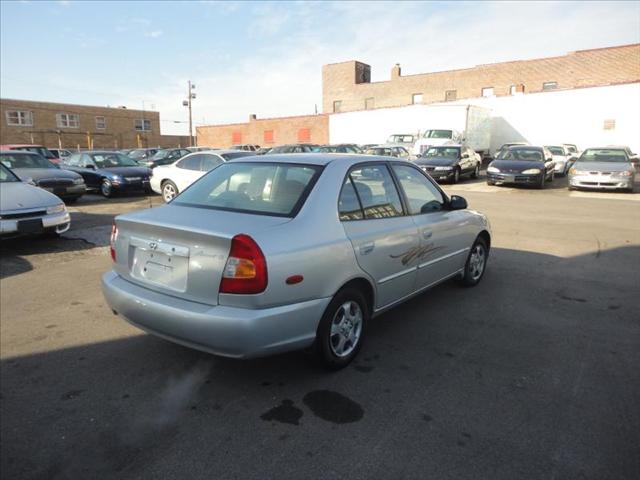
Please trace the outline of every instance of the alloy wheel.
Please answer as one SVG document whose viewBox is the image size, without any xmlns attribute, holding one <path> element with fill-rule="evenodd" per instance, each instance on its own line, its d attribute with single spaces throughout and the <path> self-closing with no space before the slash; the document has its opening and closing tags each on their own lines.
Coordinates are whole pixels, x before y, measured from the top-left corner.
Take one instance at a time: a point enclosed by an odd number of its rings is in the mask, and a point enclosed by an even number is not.
<svg viewBox="0 0 640 480">
<path fill-rule="evenodd" d="M 363 313 L 359 304 L 354 301 L 347 301 L 338 308 L 333 318 L 331 325 L 329 344 L 332 351 L 337 357 L 346 357 L 356 348 L 360 339 L 362 333 L 363 317 Z"/>
<path fill-rule="evenodd" d="M 469 263 L 469 272 L 471 277 L 473 281 L 477 281 L 481 277 L 485 267 L 486 261 L 486 252 L 484 246 L 478 243 L 473 248 L 470 256 Z"/>
<path fill-rule="evenodd" d="M 163 197 L 164 201 L 168 203 L 169 202 L 176 196 L 176 190 L 172 184 L 168 183 L 163 186 Z"/>
</svg>

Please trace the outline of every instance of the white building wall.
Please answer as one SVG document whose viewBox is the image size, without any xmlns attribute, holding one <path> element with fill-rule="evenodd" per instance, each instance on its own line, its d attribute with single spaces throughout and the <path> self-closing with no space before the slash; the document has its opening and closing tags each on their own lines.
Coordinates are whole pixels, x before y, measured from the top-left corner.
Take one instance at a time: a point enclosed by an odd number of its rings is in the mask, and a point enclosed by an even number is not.
<svg viewBox="0 0 640 480">
<path fill-rule="evenodd" d="M 574 143 L 580 148 L 613 144 L 628 145 L 635 152 L 640 152 L 640 83 L 517 95 L 513 96 L 466 99 L 446 104 L 472 104 L 490 108 L 492 113 L 492 129 L 491 148 L 492 152 L 505 142 L 524 141 L 539 145 L 548 145 L 560 143 Z M 414 133 L 419 129 L 424 130 L 425 109 L 432 106 L 414 105 L 403 107 L 344 113 L 329 115 L 329 137 L 331 143 L 383 143 L 391 133 Z M 604 120 L 615 120 L 615 129 L 604 130 Z M 450 119 L 443 119 L 444 124 Z"/>
</svg>

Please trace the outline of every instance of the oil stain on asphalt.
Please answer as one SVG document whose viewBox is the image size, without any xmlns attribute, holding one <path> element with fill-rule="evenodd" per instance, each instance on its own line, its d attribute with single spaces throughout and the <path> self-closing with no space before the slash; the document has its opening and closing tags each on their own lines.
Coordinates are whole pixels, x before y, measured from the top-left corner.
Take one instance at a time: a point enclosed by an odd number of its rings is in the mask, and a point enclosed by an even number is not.
<svg viewBox="0 0 640 480">
<path fill-rule="evenodd" d="M 288 399 L 284 399 L 281 405 L 274 407 L 259 417 L 266 421 L 275 421 L 295 425 L 299 425 L 299 420 L 303 415 L 303 411 L 295 406 L 292 400 Z"/>
<path fill-rule="evenodd" d="M 307 393 L 303 399 L 303 403 L 312 410 L 315 415 L 322 419 L 333 423 L 340 424 L 356 422 L 362 419 L 364 412 L 362 408 L 359 404 L 339 393 L 327 390 L 318 390 Z"/>
</svg>

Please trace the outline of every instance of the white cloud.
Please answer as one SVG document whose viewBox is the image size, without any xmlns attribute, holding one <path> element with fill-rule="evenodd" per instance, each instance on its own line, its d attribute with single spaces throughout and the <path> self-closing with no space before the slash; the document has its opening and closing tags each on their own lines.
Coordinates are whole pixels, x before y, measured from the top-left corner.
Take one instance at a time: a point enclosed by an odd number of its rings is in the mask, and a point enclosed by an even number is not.
<svg viewBox="0 0 640 480">
<path fill-rule="evenodd" d="M 163 35 L 163 31 L 161 30 L 156 30 L 148 32 L 145 32 L 144 36 L 151 38 L 157 38 Z"/>
</svg>

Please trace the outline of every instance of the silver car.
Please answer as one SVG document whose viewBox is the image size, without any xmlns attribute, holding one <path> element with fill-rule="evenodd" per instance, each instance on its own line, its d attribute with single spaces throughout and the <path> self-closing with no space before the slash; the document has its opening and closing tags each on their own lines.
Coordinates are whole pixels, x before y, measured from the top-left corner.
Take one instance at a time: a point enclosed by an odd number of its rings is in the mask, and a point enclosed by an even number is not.
<svg viewBox="0 0 640 480">
<path fill-rule="evenodd" d="M 445 280 L 456 277 L 463 285 L 472 286 L 482 280 L 491 244 L 489 223 L 484 215 L 468 209 L 463 197 L 448 197 L 432 179 L 413 164 L 403 160 L 362 155 L 295 154 L 254 157 L 221 164 L 165 205 L 116 217 L 112 233 L 113 270 L 102 277 L 103 292 L 111 309 L 139 328 L 179 344 L 228 357 L 249 358 L 310 347 L 328 368 L 341 368 L 349 363 L 359 351 L 370 319 Z"/>
<path fill-rule="evenodd" d="M 70 216 L 62 200 L 55 195 L 33 185 L 23 182 L 4 165 L 0 162 L 0 235 L 5 236 L 25 234 L 38 234 L 42 233 L 56 235 L 67 231 L 70 226 Z"/>
<path fill-rule="evenodd" d="M 640 165 L 637 157 L 629 155 L 627 149 L 614 147 L 605 147 L 601 148 L 589 148 L 585 150 L 570 168 L 568 178 L 569 182 L 568 189 L 597 189 L 633 191 L 634 185 L 640 175 Z"/>
</svg>

